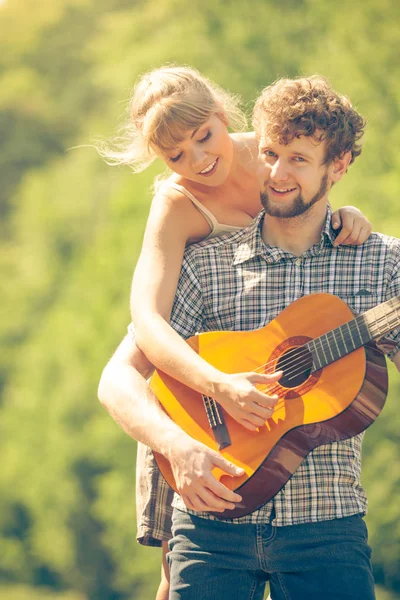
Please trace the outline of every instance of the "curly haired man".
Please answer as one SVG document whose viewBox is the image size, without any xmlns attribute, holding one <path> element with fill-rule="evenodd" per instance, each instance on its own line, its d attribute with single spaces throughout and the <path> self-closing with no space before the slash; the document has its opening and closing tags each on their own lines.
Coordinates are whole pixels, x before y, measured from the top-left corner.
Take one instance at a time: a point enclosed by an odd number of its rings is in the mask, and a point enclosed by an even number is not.
<svg viewBox="0 0 400 600">
<path fill-rule="evenodd" d="M 170 323 L 185 338 L 206 330 L 252 330 L 266 325 L 297 298 L 319 291 L 342 297 L 355 312 L 363 312 L 382 302 L 400 294 L 400 240 L 375 233 L 360 247 L 337 247 L 328 200 L 330 188 L 341 180 L 350 165 L 361 152 L 360 142 L 365 123 L 347 98 L 335 92 L 325 78 L 315 77 L 280 80 L 265 89 L 255 103 L 253 122 L 259 141 L 261 199 L 264 209 L 248 228 L 189 247 L 186 251 Z M 281 490 L 268 502 L 249 515 L 233 519 L 216 519 L 207 511 L 216 506 L 212 469 L 215 462 L 214 452 L 178 431 L 157 406 L 140 375 L 148 376 L 150 366 L 127 337 L 115 357 L 125 368 L 119 371 L 118 393 L 106 393 L 102 402 L 127 431 L 138 431 L 147 415 L 142 408 L 132 418 L 132 404 L 146 398 L 155 432 L 149 444 L 166 455 L 170 461 L 182 495 L 191 495 L 196 510 L 189 510 L 180 496 L 175 496 L 172 533 L 168 558 L 171 572 L 170 600 L 262 600 L 265 584 L 269 580 L 272 600 L 373 600 L 375 596 L 366 527 L 363 518 L 366 512 L 366 496 L 360 482 L 362 435 L 320 446 L 311 451 Z M 388 336 L 389 356 L 400 371 L 400 330 L 397 326 Z M 226 490 L 218 499 L 220 510 L 230 509 L 239 498 Z M 131 373 L 128 387 L 127 370 Z"/>
</svg>

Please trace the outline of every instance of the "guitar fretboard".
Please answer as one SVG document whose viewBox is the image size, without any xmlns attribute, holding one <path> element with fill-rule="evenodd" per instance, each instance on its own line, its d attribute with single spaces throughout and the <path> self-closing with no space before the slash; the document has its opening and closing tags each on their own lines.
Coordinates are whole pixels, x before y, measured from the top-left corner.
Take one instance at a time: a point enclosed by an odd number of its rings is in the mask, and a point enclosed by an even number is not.
<svg viewBox="0 0 400 600">
<path fill-rule="evenodd" d="M 312 355 L 313 361 L 313 366 L 312 371 L 316 371 L 330 364 L 361 347 L 370 341 L 382 336 L 399 326 L 400 320 L 400 296 L 397 296 L 348 322 L 307 343 L 306 346 Z"/>
</svg>

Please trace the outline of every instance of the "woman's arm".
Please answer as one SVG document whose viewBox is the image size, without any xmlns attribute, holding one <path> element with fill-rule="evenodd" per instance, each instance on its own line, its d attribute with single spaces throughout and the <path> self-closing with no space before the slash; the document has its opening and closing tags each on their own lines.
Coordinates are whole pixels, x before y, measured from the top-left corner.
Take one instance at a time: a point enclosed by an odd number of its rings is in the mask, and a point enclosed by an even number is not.
<svg viewBox="0 0 400 600">
<path fill-rule="evenodd" d="M 151 362 L 158 368 L 199 392 L 215 397 L 235 419 L 251 431 L 262 425 L 271 415 L 271 407 L 277 401 L 256 389 L 255 384 L 269 383 L 278 378 L 254 373 L 232 375 L 223 373 L 206 362 L 169 325 L 170 314 L 175 294 L 185 247 L 187 242 L 192 242 L 205 237 L 209 229 L 203 217 L 190 201 L 183 197 L 158 197 L 154 199 L 147 226 L 141 254 L 134 275 L 131 299 L 131 306 L 137 344 Z"/>
<path fill-rule="evenodd" d="M 220 402 L 235 419 L 251 431 L 262 425 L 271 414 L 271 407 L 276 403 L 276 398 L 267 396 L 258 390 L 254 385 L 268 382 L 266 376 L 253 373 L 230 375 L 217 370 L 200 357 L 169 325 L 169 319 L 178 281 L 184 250 L 187 244 L 203 239 L 208 234 L 209 228 L 204 218 L 187 198 L 171 191 L 171 196 L 156 196 L 153 202 L 147 225 L 141 254 L 134 275 L 131 298 L 131 308 L 137 344 L 147 357 L 156 367 L 199 392 L 213 397 Z M 346 213 L 342 208 L 343 227 L 347 226 Z"/>
</svg>

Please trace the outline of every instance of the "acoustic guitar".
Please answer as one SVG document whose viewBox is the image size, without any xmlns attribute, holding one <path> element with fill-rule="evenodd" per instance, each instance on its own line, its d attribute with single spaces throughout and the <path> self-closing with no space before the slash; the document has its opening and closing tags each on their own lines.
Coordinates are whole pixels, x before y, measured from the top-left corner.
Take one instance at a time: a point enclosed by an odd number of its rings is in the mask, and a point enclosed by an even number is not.
<svg viewBox="0 0 400 600">
<path fill-rule="evenodd" d="M 376 418 L 382 409 L 386 398 L 388 381 L 385 357 L 373 341 L 400 325 L 400 295 L 356 317 L 346 303 L 336 296 L 323 293 L 302 297 L 291 304 L 266 326 L 254 331 L 223 331 L 202 333 L 189 339 L 190 346 L 206 360 L 220 370 L 229 373 L 247 372 L 272 373 L 280 369 L 284 373 L 279 382 L 257 388 L 279 398 L 272 416 L 254 433 L 237 423 L 214 399 L 197 392 L 160 371 L 155 372 L 151 380 L 151 386 L 167 414 L 187 433 L 244 469 L 245 475 L 232 477 L 217 469 L 212 472 L 222 483 L 242 495 L 242 501 L 232 510 L 213 514 L 220 518 L 232 518 L 248 514 L 271 499 L 290 478 L 310 451 L 320 445 L 349 438 L 365 430 Z M 170 486 L 176 490 L 173 474 L 168 461 L 162 455 L 154 453 L 159 469 Z"/>
</svg>

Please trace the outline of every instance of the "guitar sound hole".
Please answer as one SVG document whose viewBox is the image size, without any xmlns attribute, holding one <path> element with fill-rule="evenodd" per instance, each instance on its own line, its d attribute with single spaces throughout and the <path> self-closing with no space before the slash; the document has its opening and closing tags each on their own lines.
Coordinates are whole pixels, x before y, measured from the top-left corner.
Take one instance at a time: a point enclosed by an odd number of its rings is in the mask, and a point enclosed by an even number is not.
<svg viewBox="0 0 400 600">
<path fill-rule="evenodd" d="M 310 375 L 313 365 L 312 356 L 308 349 L 304 346 L 291 348 L 281 355 L 281 356 L 278 360 L 276 370 L 282 370 L 283 374 L 279 382 L 283 387 L 290 388 L 294 388 L 300 385 L 306 381 Z"/>
</svg>

